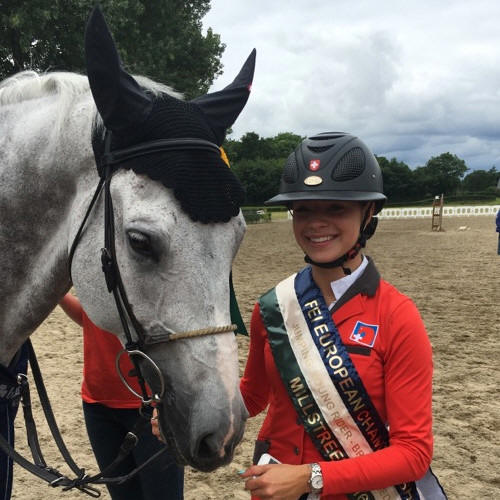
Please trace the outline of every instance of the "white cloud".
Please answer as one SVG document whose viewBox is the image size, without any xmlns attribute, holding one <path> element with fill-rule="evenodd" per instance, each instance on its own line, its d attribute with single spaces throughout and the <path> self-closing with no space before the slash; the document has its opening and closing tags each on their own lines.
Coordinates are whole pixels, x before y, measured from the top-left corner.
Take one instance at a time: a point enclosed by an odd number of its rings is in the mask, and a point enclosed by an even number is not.
<svg viewBox="0 0 500 500">
<path fill-rule="evenodd" d="M 344 130 L 360 136 L 378 154 L 396 157 L 412 166 L 422 165 L 432 156 L 449 151 L 463 158 L 471 168 L 500 168 L 500 31 L 498 27 L 500 3 L 493 0 L 480 0 L 473 3 L 466 0 L 384 0 L 380 1 L 314 0 L 306 2 L 287 0 L 241 2 L 226 0 L 212 0 L 212 9 L 205 19 L 205 26 L 211 26 L 227 45 L 222 61 L 226 72 L 214 84 L 214 91 L 230 83 L 253 46 L 257 48 L 257 65 L 252 94 L 247 106 L 233 128 L 235 138 L 251 130 L 266 137 L 285 131 L 306 135 L 327 130 Z"/>
</svg>

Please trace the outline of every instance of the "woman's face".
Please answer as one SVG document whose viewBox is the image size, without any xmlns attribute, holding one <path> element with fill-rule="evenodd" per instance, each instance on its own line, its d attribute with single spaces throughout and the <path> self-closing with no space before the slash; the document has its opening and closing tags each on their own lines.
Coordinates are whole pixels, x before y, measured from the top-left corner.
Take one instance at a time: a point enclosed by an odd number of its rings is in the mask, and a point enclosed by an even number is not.
<svg viewBox="0 0 500 500">
<path fill-rule="evenodd" d="M 360 202 L 347 201 L 308 200 L 293 202 L 293 228 L 296 241 L 303 251 L 315 262 L 323 263 L 332 261 L 342 256 L 354 246 L 358 238 L 365 208 Z"/>
</svg>

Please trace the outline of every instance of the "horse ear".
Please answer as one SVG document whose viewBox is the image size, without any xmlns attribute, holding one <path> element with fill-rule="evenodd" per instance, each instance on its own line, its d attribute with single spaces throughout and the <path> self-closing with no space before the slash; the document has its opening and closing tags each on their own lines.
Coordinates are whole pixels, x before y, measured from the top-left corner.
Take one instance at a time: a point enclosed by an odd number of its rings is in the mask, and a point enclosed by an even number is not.
<svg viewBox="0 0 500 500">
<path fill-rule="evenodd" d="M 203 111 L 216 136 L 219 146 L 223 142 L 227 128 L 233 124 L 247 102 L 250 93 L 255 67 L 256 50 L 253 49 L 237 76 L 232 83 L 220 91 L 208 94 L 195 98 L 191 102 L 196 103 Z"/>
<path fill-rule="evenodd" d="M 87 71 L 91 91 L 98 110 L 107 128 L 113 131 L 118 132 L 143 122 L 152 110 L 152 99 L 140 87 L 136 80 L 124 70 L 122 65 L 112 37 L 101 10 L 96 6 L 90 14 L 85 31 L 85 52 Z"/>
</svg>

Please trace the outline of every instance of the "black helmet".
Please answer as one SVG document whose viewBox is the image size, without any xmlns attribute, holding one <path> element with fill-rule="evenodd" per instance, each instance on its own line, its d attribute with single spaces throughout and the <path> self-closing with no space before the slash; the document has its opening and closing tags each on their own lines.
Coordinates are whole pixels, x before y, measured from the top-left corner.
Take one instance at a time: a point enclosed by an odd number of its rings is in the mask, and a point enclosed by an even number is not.
<svg viewBox="0 0 500 500">
<path fill-rule="evenodd" d="M 341 132 L 326 132 L 308 138 L 302 141 L 292 154 L 288 158 L 282 174 L 279 194 L 265 202 L 266 205 L 288 205 L 295 200 L 324 200 L 375 201 L 375 213 L 381 211 L 387 197 L 383 194 L 383 183 L 381 170 L 374 155 L 362 141 L 353 135 Z"/>
</svg>

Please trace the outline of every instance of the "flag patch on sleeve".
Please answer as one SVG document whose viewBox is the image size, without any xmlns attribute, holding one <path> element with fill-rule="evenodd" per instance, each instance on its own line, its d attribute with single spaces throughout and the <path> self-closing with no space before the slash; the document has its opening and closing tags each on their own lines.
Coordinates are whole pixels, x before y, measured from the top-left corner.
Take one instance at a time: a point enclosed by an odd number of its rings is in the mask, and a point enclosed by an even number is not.
<svg viewBox="0 0 500 500">
<path fill-rule="evenodd" d="M 369 347 L 373 347 L 378 333 L 379 326 L 375 325 L 367 324 L 358 320 L 349 338 L 351 340 L 355 342 Z"/>
</svg>

